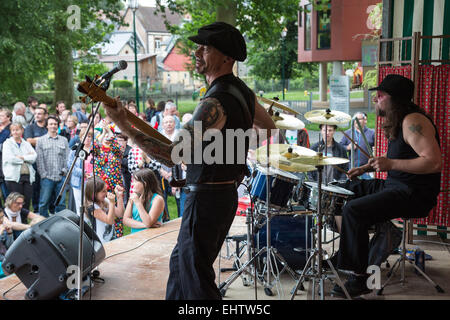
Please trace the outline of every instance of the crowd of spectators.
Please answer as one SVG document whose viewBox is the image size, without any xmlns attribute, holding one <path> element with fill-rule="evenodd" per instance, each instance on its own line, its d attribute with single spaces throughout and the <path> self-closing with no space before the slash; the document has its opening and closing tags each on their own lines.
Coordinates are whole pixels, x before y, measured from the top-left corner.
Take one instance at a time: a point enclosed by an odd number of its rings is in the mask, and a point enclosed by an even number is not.
<svg viewBox="0 0 450 320">
<path fill-rule="evenodd" d="M 53 113 L 34 97 L 29 97 L 26 104 L 18 101 L 12 108 L 0 108 L 0 264 L 3 259 L 6 251 L 22 232 L 34 224 L 63 210 L 68 209 L 79 214 L 82 202 L 81 185 L 85 186 L 84 204 L 86 217 L 103 243 L 124 235 L 124 223 L 133 233 L 150 227 L 157 227 L 170 218 L 167 203 L 168 195 L 175 196 L 177 204 L 177 213 L 171 215 L 181 217 L 184 197 L 180 188 L 171 188 L 168 183 L 171 171 L 147 155 L 126 136 L 106 117 L 102 117 L 100 112 L 95 114 L 92 128 L 88 131 L 88 125 L 93 115 L 86 113 L 86 106 L 82 103 L 74 103 L 69 110 L 63 101 L 56 101 Z M 123 101 L 129 110 L 150 124 L 156 129 L 172 140 L 182 123 L 175 104 L 170 100 L 156 103 L 151 99 L 147 99 L 145 112 L 139 113 L 134 101 Z M 76 157 L 77 149 L 82 142 L 87 155 L 85 159 Z M 63 192 L 61 189 L 72 166 L 71 176 Z"/>
</svg>

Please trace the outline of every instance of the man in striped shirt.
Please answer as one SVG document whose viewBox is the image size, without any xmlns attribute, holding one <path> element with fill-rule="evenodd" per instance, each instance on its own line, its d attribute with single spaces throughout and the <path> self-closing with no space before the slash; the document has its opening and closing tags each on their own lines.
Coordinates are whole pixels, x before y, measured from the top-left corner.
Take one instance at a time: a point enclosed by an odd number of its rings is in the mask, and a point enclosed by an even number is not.
<svg viewBox="0 0 450 320">
<path fill-rule="evenodd" d="M 37 140 L 36 147 L 37 158 L 36 162 L 38 171 L 41 177 L 41 186 L 39 204 L 39 214 L 48 218 L 48 211 L 51 199 L 53 194 L 57 195 L 59 192 L 64 182 L 64 177 L 67 173 L 67 158 L 70 150 L 69 149 L 67 139 L 57 134 L 60 120 L 56 115 L 49 115 L 47 122 L 48 133 Z M 65 193 L 63 193 L 60 201 L 56 206 L 56 212 L 62 211 L 65 207 Z"/>
</svg>

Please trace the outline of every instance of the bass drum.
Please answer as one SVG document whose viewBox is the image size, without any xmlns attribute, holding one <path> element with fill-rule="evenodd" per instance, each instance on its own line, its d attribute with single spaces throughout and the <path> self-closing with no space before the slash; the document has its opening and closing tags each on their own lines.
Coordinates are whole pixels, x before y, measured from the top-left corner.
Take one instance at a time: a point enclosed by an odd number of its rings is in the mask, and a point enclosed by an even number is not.
<svg viewBox="0 0 450 320">
<path fill-rule="evenodd" d="M 311 234 L 310 229 L 312 225 L 312 216 L 308 215 L 282 214 L 284 215 L 274 215 L 270 221 L 271 237 L 271 244 L 286 261 L 289 266 L 294 270 L 302 269 L 305 265 L 308 257 L 308 252 L 305 250 L 311 247 Z M 260 230 L 259 230 L 255 236 L 258 251 L 267 244 L 267 232 L 266 223 Z M 294 251 L 294 248 L 305 249 L 300 252 Z M 265 253 L 261 255 L 263 261 L 266 256 Z M 282 268 L 281 263 L 277 267 Z M 260 263 L 262 264 L 261 258 Z"/>
</svg>

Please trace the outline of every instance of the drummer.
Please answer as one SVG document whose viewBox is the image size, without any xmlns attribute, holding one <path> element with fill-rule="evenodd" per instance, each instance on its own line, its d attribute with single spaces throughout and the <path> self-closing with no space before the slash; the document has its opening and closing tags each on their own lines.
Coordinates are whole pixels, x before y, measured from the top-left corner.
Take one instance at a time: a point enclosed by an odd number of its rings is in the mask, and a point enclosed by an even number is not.
<svg viewBox="0 0 450 320">
<path fill-rule="evenodd" d="M 422 108 L 412 102 L 414 95 L 414 82 L 402 76 L 392 74 L 385 77 L 379 86 L 369 90 L 378 90 L 375 99 L 377 116 L 384 118 L 383 132 L 388 141 L 387 155 L 371 158 L 367 164 L 360 167 L 352 168 L 348 173 L 349 181 L 343 187 L 355 193 L 355 198 L 343 207 L 337 268 L 352 271 L 352 275 L 344 285 L 351 296 L 357 296 L 371 291 L 366 286 L 368 261 L 368 229 L 374 224 L 387 221 L 396 218 L 422 218 L 427 217 L 432 208 L 436 205 L 440 189 L 442 159 L 438 131 L 431 117 L 424 112 Z M 381 179 L 363 180 L 355 178 L 368 171 L 387 172 L 386 180 Z M 343 290 L 336 286 L 333 290 L 333 294 L 343 296 Z"/>
<path fill-rule="evenodd" d="M 320 124 L 319 127 L 321 131 L 321 139 L 310 148 L 317 152 L 322 152 L 324 156 L 333 157 L 348 158 L 346 149 L 334 139 L 334 135 L 337 129 L 337 125 L 326 125 Z M 346 174 L 332 166 L 324 166 L 323 183 L 326 184 L 333 181 L 342 181 L 347 179 Z M 317 181 L 318 178 L 317 171 L 308 172 L 308 178 L 312 180 Z M 348 169 L 348 163 L 339 165 L 339 167 L 345 170 L 345 173 Z M 327 141 L 327 147 L 325 152 L 325 141 Z"/>
</svg>

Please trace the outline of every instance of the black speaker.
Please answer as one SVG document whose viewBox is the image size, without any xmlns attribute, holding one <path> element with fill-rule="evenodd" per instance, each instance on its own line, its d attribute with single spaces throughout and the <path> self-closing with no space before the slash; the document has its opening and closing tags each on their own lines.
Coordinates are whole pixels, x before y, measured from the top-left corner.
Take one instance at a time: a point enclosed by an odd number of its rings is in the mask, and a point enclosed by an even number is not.
<svg viewBox="0 0 450 320">
<path fill-rule="evenodd" d="M 7 252 L 2 265 L 3 270 L 7 274 L 15 273 L 27 288 L 25 299 L 38 300 L 55 299 L 63 292 L 68 290 L 66 283 L 68 277 L 67 270 L 70 265 L 78 265 L 78 259 L 80 231 L 79 225 L 80 219 L 78 215 L 69 210 L 64 210 L 40 222 L 23 232 L 14 242 Z M 102 262 L 105 257 L 105 252 L 101 242 L 91 227 L 85 221 L 83 239 L 83 277 Z"/>
</svg>

